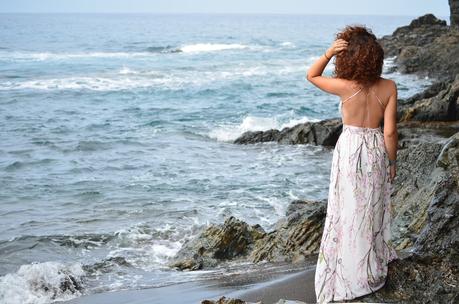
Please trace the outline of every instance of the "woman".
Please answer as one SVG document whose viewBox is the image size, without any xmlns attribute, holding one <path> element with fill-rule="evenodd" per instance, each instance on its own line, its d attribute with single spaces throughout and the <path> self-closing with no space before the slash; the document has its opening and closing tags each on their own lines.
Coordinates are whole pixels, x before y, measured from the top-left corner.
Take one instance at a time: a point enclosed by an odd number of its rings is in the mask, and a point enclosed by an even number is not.
<svg viewBox="0 0 459 304">
<path fill-rule="evenodd" d="M 326 220 L 320 246 L 315 277 L 315 286 L 316 296 L 319 303 L 351 299 L 373 292 L 385 284 L 388 262 L 398 257 L 392 246 L 390 238 L 390 196 L 391 184 L 396 174 L 397 132 L 396 122 L 397 96 L 397 88 L 395 82 L 381 77 L 384 53 L 374 34 L 364 26 L 347 26 L 344 30 L 337 34 L 332 46 L 311 66 L 307 74 L 307 79 L 320 89 L 340 97 L 340 110 L 342 117 L 343 129 L 334 149 L 331 171 Z M 334 77 L 325 77 L 321 74 L 332 56 L 336 56 L 335 63 Z M 380 126 L 383 122 L 383 132 Z"/>
</svg>

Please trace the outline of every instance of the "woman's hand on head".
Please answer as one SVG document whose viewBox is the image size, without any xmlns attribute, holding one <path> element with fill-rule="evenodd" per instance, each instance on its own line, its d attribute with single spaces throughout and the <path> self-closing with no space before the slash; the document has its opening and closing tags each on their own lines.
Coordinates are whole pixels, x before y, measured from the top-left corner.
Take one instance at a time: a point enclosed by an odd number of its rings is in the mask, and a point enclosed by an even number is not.
<svg viewBox="0 0 459 304">
<path fill-rule="evenodd" d="M 342 39 L 336 39 L 332 44 L 328 50 L 326 52 L 327 56 L 331 57 L 340 53 L 347 49 L 348 43 L 346 40 Z"/>
</svg>

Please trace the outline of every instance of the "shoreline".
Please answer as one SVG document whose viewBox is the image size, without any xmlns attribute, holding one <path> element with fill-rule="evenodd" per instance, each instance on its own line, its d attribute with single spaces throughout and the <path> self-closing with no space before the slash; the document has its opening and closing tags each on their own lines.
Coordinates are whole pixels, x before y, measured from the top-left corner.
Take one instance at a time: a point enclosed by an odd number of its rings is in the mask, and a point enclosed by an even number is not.
<svg viewBox="0 0 459 304">
<path fill-rule="evenodd" d="M 234 274 L 228 277 L 212 278 L 188 282 L 184 282 L 160 287 L 140 289 L 113 291 L 84 295 L 68 301 L 62 301 L 56 303 L 77 304 L 100 304 L 104 303 L 119 304 L 126 303 L 147 304 L 160 304 L 164 303 L 177 304 L 189 304 L 200 303 L 205 299 L 217 300 L 222 297 L 239 298 L 249 302 L 256 302 L 262 300 L 263 304 L 276 303 L 279 299 L 288 297 L 303 301 L 307 299 L 311 303 L 315 303 L 314 280 L 316 254 L 306 262 L 293 264 L 284 264 L 274 269 L 269 268 Z M 268 263 L 264 266 L 271 266 L 276 264 Z"/>
</svg>

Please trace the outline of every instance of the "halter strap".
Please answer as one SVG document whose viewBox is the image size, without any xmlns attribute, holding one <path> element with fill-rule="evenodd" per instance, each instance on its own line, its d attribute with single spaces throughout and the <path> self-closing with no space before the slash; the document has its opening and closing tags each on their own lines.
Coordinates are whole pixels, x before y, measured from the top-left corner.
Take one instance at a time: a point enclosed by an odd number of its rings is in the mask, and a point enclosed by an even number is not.
<svg viewBox="0 0 459 304">
<path fill-rule="evenodd" d="M 350 96 L 341 102 L 344 103 L 345 102 L 357 94 L 361 91 L 363 87 L 361 87 L 361 88 Z"/>
<path fill-rule="evenodd" d="M 383 103 L 376 93 L 372 88 L 369 89 L 373 92 L 382 108 L 384 110 L 385 108 Z"/>
</svg>

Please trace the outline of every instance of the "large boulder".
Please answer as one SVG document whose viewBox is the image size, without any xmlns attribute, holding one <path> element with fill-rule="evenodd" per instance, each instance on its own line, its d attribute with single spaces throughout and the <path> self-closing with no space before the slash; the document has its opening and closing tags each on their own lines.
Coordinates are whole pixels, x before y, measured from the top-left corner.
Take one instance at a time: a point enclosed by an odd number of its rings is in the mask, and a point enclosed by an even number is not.
<svg viewBox="0 0 459 304">
<path fill-rule="evenodd" d="M 275 262 L 279 261 L 300 262 L 305 261 L 307 257 L 318 252 L 324 224 L 326 211 L 326 201 L 311 201 L 295 200 L 289 206 L 285 217 L 279 220 L 276 224 L 275 230 L 269 233 L 263 238 L 257 241 L 250 256 L 252 262 L 267 261 Z"/>
<path fill-rule="evenodd" d="M 459 222 L 458 218 L 459 212 L 459 131 L 447 141 L 436 160 L 435 166 L 438 171 L 436 183 L 432 190 L 431 200 L 427 212 L 428 223 L 424 227 L 418 239 L 416 240 L 415 247 L 418 252 L 425 253 L 433 253 L 441 255 L 452 254 L 457 254 L 459 249 Z"/>
<path fill-rule="evenodd" d="M 425 143 L 419 143 L 398 151 L 397 159 L 397 175 L 393 185 L 393 189 L 391 197 L 393 214 L 392 217 L 392 234 L 393 242 L 397 249 L 403 249 L 412 246 L 416 240 L 427 219 L 427 211 L 431 198 L 431 190 L 435 182 L 430 179 L 430 174 L 434 171 L 436 159 L 440 153 L 442 146 L 441 144 Z"/>
<path fill-rule="evenodd" d="M 264 237 L 266 233 L 260 225 L 255 225 L 251 226 L 233 216 L 229 216 L 222 225 L 211 225 L 204 230 L 199 236 L 186 242 L 179 251 L 174 258 L 170 261 L 169 266 L 181 270 L 197 270 L 205 268 L 217 266 L 219 262 L 237 259 L 245 259 L 250 252 L 255 241 Z"/>
</svg>

